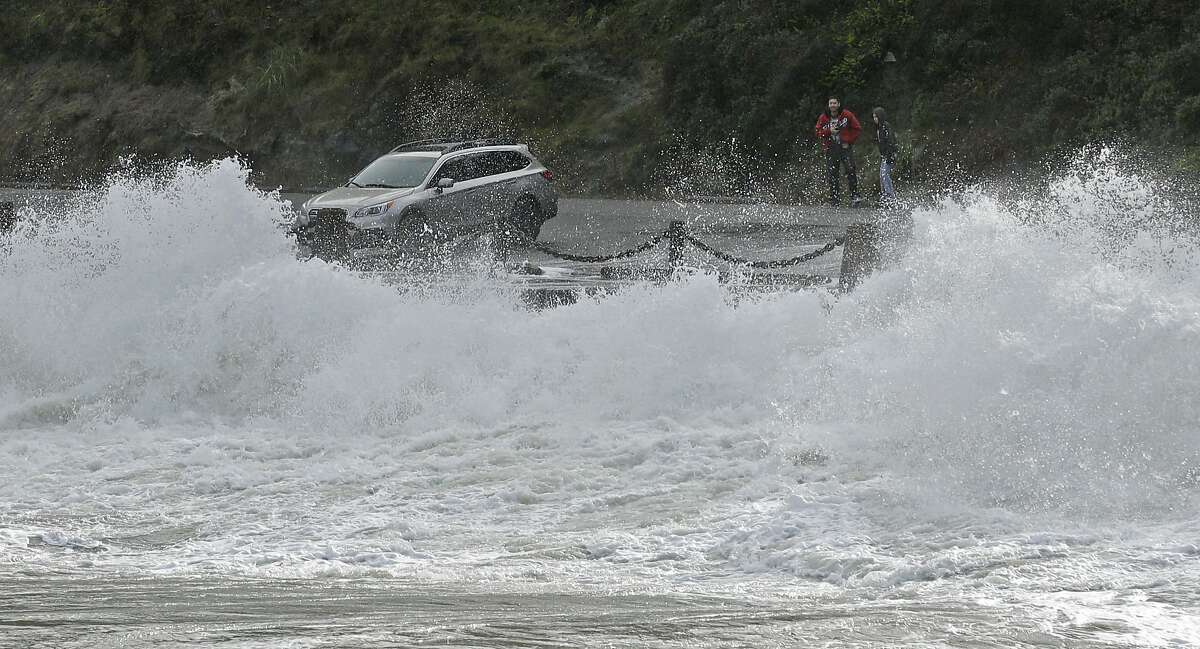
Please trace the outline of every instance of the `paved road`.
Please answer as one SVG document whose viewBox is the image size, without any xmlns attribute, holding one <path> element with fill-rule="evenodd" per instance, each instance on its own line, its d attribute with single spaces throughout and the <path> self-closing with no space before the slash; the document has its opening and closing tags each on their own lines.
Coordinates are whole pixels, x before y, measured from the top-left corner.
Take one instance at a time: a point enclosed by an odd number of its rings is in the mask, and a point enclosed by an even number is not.
<svg viewBox="0 0 1200 649">
<path fill-rule="evenodd" d="M 539 241 L 559 250 L 580 255 L 609 254 L 634 247 L 666 229 L 672 220 L 683 220 L 690 232 L 714 247 L 740 257 L 759 260 L 790 258 L 816 249 L 843 234 L 848 223 L 876 219 L 874 210 L 767 204 L 747 204 L 565 198 L 560 201 L 559 216 L 544 225 Z M 565 262 L 535 251 L 512 256 L 514 261 L 527 260 L 536 266 L 550 268 L 550 277 L 585 280 L 599 276 L 599 265 Z M 810 262 L 781 271 L 836 276 L 839 271 L 841 256 L 839 249 Z M 0 201 L 52 200 L 63 197 L 77 196 L 79 192 L 0 188 Z M 654 251 L 610 265 L 665 267 L 665 244 Z M 686 264 L 723 271 L 726 266 L 710 256 L 694 249 L 685 254 Z M 284 194 L 298 207 L 309 194 Z"/>
<path fill-rule="evenodd" d="M 761 260 L 789 258 L 817 248 L 842 235 L 849 223 L 875 217 L 870 211 L 816 207 L 760 204 L 752 205 L 605 200 L 570 199 L 561 201 L 559 218 L 549 221 L 542 231 L 541 240 L 563 250 L 608 252 L 632 247 L 663 231 L 672 220 L 683 220 L 691 233 L 712 246 L 740 257 Z M 796 268 L 801 272 L 836 275 L 841 253 L 835 252 Z M 719 264 L 716 260 L 698 251 L 693 251 L 687 258 L 698 265 Z"/>
<path fill-rule="evenodd" d="M 848 224 L 876 218 L 873 210 L 788 205 L 707 203 L 602 199 L 560 199 L 558 217 L 546 222 L 538 241 L 565 252 L 586 256 L 608 254 L 635 247 L 665 230 L 672 220 L 684 220 L 689 231 L 712 246 L 740 257 L 761 260 L 790 258 L 818 248 L 843 234 Z M 598 274 L 599 266 L 558 260 L 532 250 L 522 257 L 537 265 L 566 270 L 578 277 Z M 791 272 L 837 276 L 840 264 L 840 251 L 836 251 L 794 268 Z M 664 266 L 665 248 L 663 244 L 657 251 L 609 265 Z M 706 254 L 692 250 L 684 257 L 690 265 L 721 269 L 724 265 Z M 298 206 L 309 196 L 290 193 L 286 197 Z"/>
</svg>

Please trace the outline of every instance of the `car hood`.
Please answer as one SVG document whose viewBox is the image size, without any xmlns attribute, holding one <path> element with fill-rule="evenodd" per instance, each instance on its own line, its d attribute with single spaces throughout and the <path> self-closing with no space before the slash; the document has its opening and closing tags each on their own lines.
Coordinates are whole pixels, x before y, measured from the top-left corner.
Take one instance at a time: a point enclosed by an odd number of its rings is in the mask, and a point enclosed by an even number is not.
<svg viewBox="0 0 1200 649">
<path fill-rule="evenodd" d="M 321 208 L 340 208 L 347 209 L 364 207 L 408 195 L 414 192 L 416 188 L 389 189 L 383 188 L 361 188 L 347 186 L 336 188 L 311 198 L 307 203 L 308 209 Z"/>
</svg>

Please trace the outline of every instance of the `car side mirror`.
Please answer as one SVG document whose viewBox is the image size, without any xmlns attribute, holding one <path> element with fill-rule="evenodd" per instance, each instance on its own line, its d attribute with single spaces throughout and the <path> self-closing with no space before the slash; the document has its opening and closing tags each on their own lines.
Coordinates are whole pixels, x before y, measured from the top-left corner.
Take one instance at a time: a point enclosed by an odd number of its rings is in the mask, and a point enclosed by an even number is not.
<svg viewBox="0 0 1200 649">
<path fill-rule="evenodd" d="M 455 180 L 451 178 L 441 178 L 437 183 L 437 187 L 440 189 L 446 189 L 450 188 L 455 184 Z"/>
</svg>

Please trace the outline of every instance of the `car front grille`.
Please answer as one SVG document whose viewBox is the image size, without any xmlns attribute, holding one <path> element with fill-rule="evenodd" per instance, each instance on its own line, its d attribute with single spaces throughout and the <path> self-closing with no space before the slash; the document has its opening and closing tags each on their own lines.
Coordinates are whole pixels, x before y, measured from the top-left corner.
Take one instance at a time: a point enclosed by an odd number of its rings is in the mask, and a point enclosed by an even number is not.
<svg viewBox="0 0 1200 649">
<path fill-rule="evenodd" d="M 347 212 L 343 209 L 337 208 L 323 208 L 319 209 L 311 209 L 308 213 L 310 225 L 326 225 L 339 224 L 345 222 Z"/>
<path fill-rule="evenodd" d="M 388 232 L 378 229 L 360 229 L 346 219 L 347 211 L 339 208 L 314 208 L 307 211 L 308 223 L 296 231 L 298 242 L 311 248 L 318 255 L 326 258 L 340 256 L 353 249 L 395 246 L 395 242 Z"/>
<path fill-rule="evenodd" d="M 325 208 L 321 209 L 310 209 L 307 214 L 309 222 L 297 231 L 297 242 L 312 248 L 320 254 L 324 253 L 335 254 L 340 250 L 344 250 L 353 229 L 346 220 L 346 210 L 337 208 Z"/>
</svg>

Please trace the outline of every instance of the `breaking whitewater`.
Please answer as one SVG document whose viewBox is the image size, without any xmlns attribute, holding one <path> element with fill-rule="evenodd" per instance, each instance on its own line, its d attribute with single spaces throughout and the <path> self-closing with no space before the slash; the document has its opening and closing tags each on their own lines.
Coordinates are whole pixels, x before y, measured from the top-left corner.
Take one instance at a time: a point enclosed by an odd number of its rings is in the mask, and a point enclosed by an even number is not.
<svg viewBox="0 0 1200 649">
<path fill-rule="evenodd" d="M 17 207 L 24 222 L 0 247 L 0 646 L 452 646 L 1195 647 L 1200 643 L 1200 264 L 1194 214 L 1103 151 L 1017 200 L 970 189 L 914 212 L 915 236 L 903 257 L 847 295 L 802 290 L 734 300 L 711 273 L 642 286 L 552 309 L 533 311 L 480 264 L 412 291 L 317 260 L 299 261 L 281 226 L 292 211 L 278 196 L 248 188 L 246 168 L 227 160 L 152 177 L 116 176 L 97 193 Z"/>
</svg>

